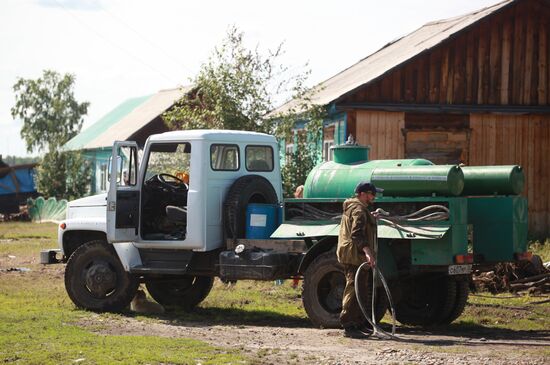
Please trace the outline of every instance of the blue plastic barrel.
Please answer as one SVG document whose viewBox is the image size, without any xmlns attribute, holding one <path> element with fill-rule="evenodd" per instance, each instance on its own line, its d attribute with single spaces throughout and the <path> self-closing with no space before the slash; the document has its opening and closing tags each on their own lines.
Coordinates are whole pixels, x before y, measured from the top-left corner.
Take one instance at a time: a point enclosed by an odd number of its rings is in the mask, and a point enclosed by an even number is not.
<svg viewBox="0 0 550 365">
<path fill-rule="evenodd" d="M 253 203 L 247 206 L 246 213 L 246 230 L 245 235 L 247 239 L 268 239 L 275 230 L 277 225 L 277 205 Z"/>
</svg>

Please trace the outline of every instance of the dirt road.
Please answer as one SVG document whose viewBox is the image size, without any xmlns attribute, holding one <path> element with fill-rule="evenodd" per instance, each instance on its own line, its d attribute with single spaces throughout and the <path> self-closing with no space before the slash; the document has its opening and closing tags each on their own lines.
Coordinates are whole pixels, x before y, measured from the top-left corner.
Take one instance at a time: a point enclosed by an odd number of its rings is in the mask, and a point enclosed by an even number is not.
<svg viewBox="0 0 550 365">
<path fill-rule="evenodd" d="M 438 332 L 429 332 L 407 328 L 398 328 L 399 341 L 382 340 L 374 338 L 366 340 L 359 340 L 344 338 L 339 330 L 327 330 L 290 326 L 271 325 L 257 326 L 223 325 L 172 320 L 166 317 L 139 319 L 131 317 L 107 318 L 94 314 L 92 320 L 85 325 L 100 325 L 101 333 L 115 335 L 146 335 L 189 338 L 205 341 L 213 345 L 237 349 L 246 353 L 263 364 L 285 364 L 289 363 L 304 364 L 548 364 L 550 360 L 550 331 L 528 332 L 474 329 L 466 332 L 457 332 L 449 329 Z"/>
</svg>

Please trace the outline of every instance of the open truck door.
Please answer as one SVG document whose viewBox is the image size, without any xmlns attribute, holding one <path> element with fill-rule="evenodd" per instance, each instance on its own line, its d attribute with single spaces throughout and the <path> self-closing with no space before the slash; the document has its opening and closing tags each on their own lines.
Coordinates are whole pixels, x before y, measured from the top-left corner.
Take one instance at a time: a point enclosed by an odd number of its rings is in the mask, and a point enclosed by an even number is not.
<svg viewBox="0 0 550 365">
<path fill-rule="evenodd" d="M 109 187 L 107 202 L 107 238 L 110 243 L 117 242 L 134 242 L 138 240 L 139 215 L 140 190 L 138 183 L 138 147 L 136 142 L 130 141 L 116 141 L 113 146 L 110 166 Z"/>
</svg>

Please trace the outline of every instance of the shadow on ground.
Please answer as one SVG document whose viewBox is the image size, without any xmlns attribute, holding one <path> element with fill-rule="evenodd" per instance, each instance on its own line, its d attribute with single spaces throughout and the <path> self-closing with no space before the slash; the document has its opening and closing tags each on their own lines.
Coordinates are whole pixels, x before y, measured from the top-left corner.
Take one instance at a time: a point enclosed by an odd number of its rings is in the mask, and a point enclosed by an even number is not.
<svg viewBox="0 0 550 365">
<path fill-rule="evenodd" d="M 397 325 L 396 334 L 400 342 L 433 346 L 449 346 L 465 344 L 476 346 L 498 345 L 499 344 L 506 345 L 513 341 L 514 345 L 539 346 L 550 346 L 550 330 L 537 331 L 513 330 L 483 325 L 458 323 L 442 327 L 420 328 Z M 297 328 L 314 328 L 309 319 L 296 316 L 286 315 L 270 311 L 254 310 L 246 310 L 238 308 L 222 308 L 214 307 L 202 308 L 198 307 L 193 312 L 175 311 L 169 311 L 161 316 L 149 315 L 148 317 L 169 321 L 170 325 L 201 327 L 217 325 L 228 326 L 251 326 Z M 383 323 L 381 327 L 391 333 L 391 325 Z"/>
<path fill-rule="evenodd" d="M 448 346 L 464 344 L 484 346 L 491 345 L 508 345 L 512 343 L 515 345 L 521 345 L 539 347 L 546 347 L 550 345 L 550 330 L 514 330 L 488 326 L 473 324 L 462 324 L 453 324 L 443 327 L 422 328 L 410 327 L 397 327 L 396 332 L 397 336 L 404 342 L 421 344 L 435 346 Z M 390 333 L 391 326 L 386 324 L 382 327 Z"/>
<path fill-rule="evenodd" d="M 180 310 L 172 310 L 168 309 L 166 313 L 162 315 L 144 315 L 150 318 L 155 318 L 165 320 L 169 320 L 171 325 L 199 326 L 218 325 L 237 326 L 246 325 L 272 327 L 304 328 L 313 327 L 310 321 L 306 318 L 297 316 L 285 315 L 277 312 L 257 310 L 246 310 L 238 308 L 224 308 L 212 307 L 204 308 L 198 307 L 191 312 L 187 312 Z M 132 316 L 135 313 L 127 313 Z"/>
</svg>

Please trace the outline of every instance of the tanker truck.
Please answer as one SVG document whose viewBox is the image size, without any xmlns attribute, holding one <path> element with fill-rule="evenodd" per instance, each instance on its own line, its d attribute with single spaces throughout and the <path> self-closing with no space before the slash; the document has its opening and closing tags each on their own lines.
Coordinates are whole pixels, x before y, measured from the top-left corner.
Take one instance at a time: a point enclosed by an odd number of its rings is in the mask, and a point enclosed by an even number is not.
<svg viewBox="0 0 550 365">
<path fill-rule="evenodd" d="M 170 132 L 149 136 L 142 153 L 135 142 L 115 142 L 112 151 L 108 193 L 69 202 L 66 219 L 58 225 L 58 249 L 43 251 L 42 263 L 66 262 L 65 285 L 69 297 L 77 307 L 95 311 L 123 311 L 129 304 L 141 283 L 159 304 L 191 310 L 208 296 L 216 276 L 225 281 L 303 279 L 302 299 L 305 310 L 314 325 L 326 328 L 338 328 L 345 277 L 335 255 L 343 200 L 353 195 L 357 182 L 368 181 L 385 190 L 377 198 L 373 207 L 381 213 L 378 225 L 377 262 L 391 292 L 397 319 L 403 324 L 421 326 L 444 325 L 458 318 L 465 308 L 473 267 L 527 258 L 527 202 L 521 195 L 525 177 L 520 166 L 481 166 L 435 165 L 426 159 L 369 160 L 369 148 L 350 144 L 333 147 L 334 160 L 317 165 L 306 179 L 303 198 L 283 199 L 278 144 L 274 136 L 242 131 L 191 130 Z M 375 280 L 368 290 L 377 300 L 365 303 L 380 321 L 389 306 L 382 285 Z"/>
</svg>

